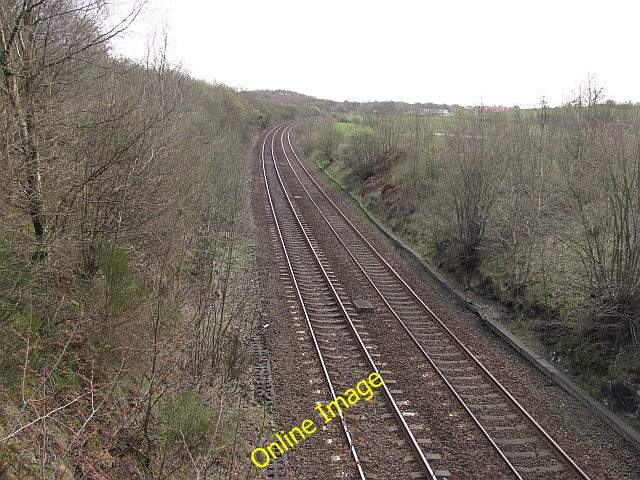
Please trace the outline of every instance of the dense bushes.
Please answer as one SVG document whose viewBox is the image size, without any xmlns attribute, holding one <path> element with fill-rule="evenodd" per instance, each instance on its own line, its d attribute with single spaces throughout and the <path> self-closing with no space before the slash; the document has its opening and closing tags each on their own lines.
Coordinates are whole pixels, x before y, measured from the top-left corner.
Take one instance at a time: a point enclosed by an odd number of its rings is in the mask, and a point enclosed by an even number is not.
<svg viewBox="0 0 640 480">
<path fill-rule="evenodd" d="M 237 392 L 247 368 L 247 337 L 253 318 L 251 264 L 245 249 L 247 157 L 258 113 L 241 95 L 227 87 L 193 80 L 168 64 L 163 49 L 153 49 L 142 65 L 110 58 L 105 42 L 125 25 L 110 29 L 101 25 L 103 2 L 4 2 L 0 16 L 3 44 L 0 114 L 3 139 L 0 149 L 0 198 L 3 221 L 0 225 L 0 327 L 4 333 L 0 339 L 0 478 L 199 478 L 212 469 L 222 478 L 239 476 L 235 452 L 242 444 L 243 401 Z"/>
<path fill-rule="evenodd" d="M 638 260 L 640 253 L 639 181 L 640 109 L 636 106 L 600 102 L 600 91 L 589 86 L 582 96 L 560 108 L 519 111 L 493 112 L 486 109 L 460 110 L 447 118 L 412 115 L 375 114 L 352 116 L 350 130 L 341 129 L 337 159 L 351 172 L 380 213 L 423 248 L 424 253 L 470 287 L 493 296 L 513 309 L 517 317 L 538 321 L 541 340 L 579 372 L 591 371 L 611 376 L 639 376 L 624 358 L 637 358 L 640 322 L 640 271 Z M 400 184 L 391 202 L 384 189 L 390 184 Z M 391 150 L 400 164 L 382 167 Z"/>
<path fill-rule="evenodd" d="M 355 174 L 362 178 L 366 178 L 373 174 L 380 163 L 382 155 L 381 147 L 374 130 L 370 127 L 356 125 L 345 134 L 344 139 L 338 149 L 338 158 L 344 162 Z"/>
</svg>

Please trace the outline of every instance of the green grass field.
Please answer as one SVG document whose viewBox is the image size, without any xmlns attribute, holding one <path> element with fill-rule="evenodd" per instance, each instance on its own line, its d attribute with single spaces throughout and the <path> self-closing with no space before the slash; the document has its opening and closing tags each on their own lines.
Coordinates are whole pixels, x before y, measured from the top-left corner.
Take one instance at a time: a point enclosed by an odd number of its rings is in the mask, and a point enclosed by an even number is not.
<svg viewBox="0 0 640 480">
<path fill-rule="evenodd" d="M 431 115 L 429 116 L 420 116 L 420 125 L 424 128 L 430 128 L 435 132 L 440 132 L 448 124 L 453 120 L 454 116 L 440 115 Z M 333 123 L 334 128 L 341 134 L 345 135 L 351 131 L 355 126 L 363 123 L 363 119 L 361 115 L 349 115 L 346 119 Z M 414 121 L 412 115 L 400 115 L 401 119 L 408 125 L 408 129 L 410 130 L 410 124 Z"/>
<path fill-rule="evenodd" d="M 333 126 L 340 134 L 344 135 L 351 131 L 355 126 L 355 124 L 353 123 L 344 122 L 340 121 L 333 124 Z"/>
</svg>

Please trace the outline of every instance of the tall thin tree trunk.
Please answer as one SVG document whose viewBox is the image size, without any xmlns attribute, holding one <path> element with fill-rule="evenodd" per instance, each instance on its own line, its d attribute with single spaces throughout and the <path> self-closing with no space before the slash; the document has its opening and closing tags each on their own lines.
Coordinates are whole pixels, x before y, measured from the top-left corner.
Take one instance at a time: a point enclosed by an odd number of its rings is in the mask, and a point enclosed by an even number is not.
<svg viewBox="0 0 640 480">
<path fill-rule="evenodd" d="M 25 192 L 27 199 L 27 205 L 26 209 L 34 228 L 35 237 L 39 243 L 43 242 L 46 231 L 41 176 L 40 159 L 34 135 L 35 131 L 35 109 L 33 97 L 32 75 L 35 61 L 34 54 L 34 24 L 35 20 L 33 0 L 25 2 L 25 7 L 22 15 L 16 19 L 16 34 L 9 38 L 2 34 L 2 51 L 0 55 L 0 66 L 4 78 L 5 90 L 14 113 L 17 124 L 20 141 L 19 150 L 24 162 L 26 178 Z M 14 43 L 19 40 L 21 44 L 20 60 L 23 80 L 21 85 L 11 63 L 11 52 Z M 36 253 L 39 257 L 44 256 L 44 249 Z"/>
</svg>

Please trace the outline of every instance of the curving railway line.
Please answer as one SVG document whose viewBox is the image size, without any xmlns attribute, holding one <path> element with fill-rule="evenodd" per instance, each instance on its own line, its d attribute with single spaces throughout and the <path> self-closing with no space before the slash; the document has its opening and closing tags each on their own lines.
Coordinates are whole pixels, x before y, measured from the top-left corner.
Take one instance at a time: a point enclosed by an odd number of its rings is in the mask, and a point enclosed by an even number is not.
<svg viewBox="0 0 640 480">
<path fill-rule="evenodd" d="M 271 212 L 297 298 L 332 397 L 372 371 L 381 373 L 385 382 L 383 395 L 377 395 L 374 408 L 366 408 L 366 418 L 339 414 L 348 455 L 340 475 L 350 478 L 451 478 L 450 470 L 464 473 L 459 478 L 473 478 L 472 463 L 458 469 L 455 456 L 438 453 L 448 439 L 438 437 L 420 438 L 421 424 L 409 421 L 418 414 L 427 426 L 437 412 L 427 403 L 434 398 L 420 383 L 429 380 L 429 386 L 447 392 L 451 408 L 464 412 L 454 420 L 459 428 L 465 427 L 465 441 L 482 453 L 494 478 L 535 479 L 589 479 L 587 475 L 566 453 L 439 318 L 328 196 L 308 171 L 292 145 L 290 134 L 295 122 L 275 126 L 266 134 L 262 147 L 262 170 Z M 389 333 L 389 342 L 399 342 L 407 361 L 399 363 L 384 345 L 374 345 L 366 329 L 383 320 Z M 378 307 L 374 315 L 359 314 L 346 286 L 346 282 L 360 282 Z M 342 284 L 327 256 L 339 252 L 353 268 L 353 275 Z M 394 373 L 383 370 L 389 363 L 395 366 Z M 411 402 L 394 398 L 403 395 L 413 398 Z"/>
<path fill-rule="evenodd" d="M 291 279 L 312 339 L 332 399 L 336 401 L 336 391 L 343 390 L 371 372 L 380 373 L 352 322 L 352 318 L 356 314 L 341 299 L 336 289 L 335 280 L 328 265 L 322 259 L 322 254 L 287 192 L 278 168 L 275 153 L 275 134 L 279 129 L 275 128 L 265 137 L 262 150 L 262 168 L 270 206 Z M 371 478 L 364 471 L 375 472 L 389 478 L 399 474 L 403 477 L 436 479 L 435 474 L 423 453 L 417 439 L 413 434 L 387 386 L 383 384 L 382 388 L 386 402 L 377 405 L 376 416 L 369 418 L 348 418 L 339 411 L 338 415 L 349 450 L 351 463 L 354 467 L 355 478 Z M 404 472 L 396 464 L 391 471 L 386 456 L 405 459 L 409 456 L 411 461 L 403 461 Z M 357 430 L 362 441 L 363 447 L 357 447 L 351 432 Z M 271 136 L 270 156 L 266 153 L 267 140 Z M 366 460 L 361 460 L 360 451 L 369 453 Z M 385 455 L 378 455 L 379 451 L 384 451 Z"/>
</svg>

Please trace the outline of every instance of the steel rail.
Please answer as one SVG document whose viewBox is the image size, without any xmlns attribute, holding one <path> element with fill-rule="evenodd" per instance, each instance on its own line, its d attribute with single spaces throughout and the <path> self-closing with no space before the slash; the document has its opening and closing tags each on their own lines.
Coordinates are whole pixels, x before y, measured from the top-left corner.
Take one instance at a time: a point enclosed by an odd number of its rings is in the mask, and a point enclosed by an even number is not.
<svg viewBox="0 0 640 480">
<path fill-rule="evenodd" d="M 266 142 L 269 136 L 272 135 L 272 146 L 271 150 L 273 156 L 273 140 L 275 133 L 283 125 L 275 125 L 265 136 L 263 142 L 261 155 L 263 176 L 268 200 L 273 219 L 287 265 L 288 270 L 299 302 L 301 306 L 312 340 L 316 354 L 319 360 L 325 379 L 330 391 L 331 397 L 336 401 L 336 396 L 330 376 L 325 363 L 305 305 L 297 281 L 277 218 L 271 192 L 268 183 L 265 164 L 265 154 Z M 360 464 L 359 458 L 353 442 L 352 437 L 340 411 L 339 416 L 341 421 L 341 425 L 357 469 L 358 475 L 361 480 L 366 480 L 366 478 Z"/>
<path fill-rule="evenodd" d="M 470 409 L 431 357 L 411 331 L 384 295 L 345 242 L 340 236 L 324 213 L 322 211 L 305 186 L 300 179 L 297 173 L 291 168 L 292 172 L 311 201 L 327 225 L 334 234 L 338 241 L 343 247 L 392 314 L 420 351 L 437 374 L 482 432 L 517 479 L 524 480 L 515 467 L 508 459 L 502 450 L 495 442 L 475 415 Z M 284 128 L 281 137 L 281 144 L 284 152 Z M 289 158 L 285 150 L 285 156 L 290 164 Z"/>
<path fill-rule="evenodd" d="M 357 332 L 345 307 L 334 287 L 293 205 L 277 166 L 274 143 L 275 139 L 275 132 L 283 126 L 279 125 L 268 132 L 263 142 L 262 153 L 262 167 L 264 180 L 271 211 L 295 290 L 303 312 L 318 357 L 333 400 L 337 402 L 335 391 L 318 343 L 303 297 L 298 285 L 295 273 L 288 254 L 286 245 L 280 228 L 267 178 L 265 162 L 265 151 L 267 138 L 271 134 L 271 154 L 275 171 L 285 199 L 310 250 L 316 263 L 323 275 L 324 279 L 358 343 L 361 350 L 373 371 L 379 374 L 379 371 Z M 405 435 L 408 437 L 422 467 L 428 474 L 432 480 L 436 480 L 435 474 L 420 448 L 416 438 L 411 431 L 386 385 L 382 383 L 383 390 L 398 422 L 402 425 Z M 358 457 L 353 440 L 341 411 L 337 412 L 361 480 L 366 478 Z"/>
<path fill-rule="evenodd" d="M 484 375 L 516 409 L 534 429 L 553 449 L 578 477 L 584 480 L 591 480 L 588 476 L 542 427 L 506 389 L 422 300 L 400 275 L 365 237 L 323 190 L 304 165 L 297 154 L 291 142 L 290 132 L 298 123 L 294 122 L 287 125 L 282 131 L 281 140 L 282 147 L 290 167 L 298 181 L 330 228 L 377 292 L 415 344 L 419 347 L 431 365 L 435 367 L 439 375 L 444 379 L 442 373 L 422 347 L 378 288 L 337 233 L 306 188 L 295 171 L 284 148 L 284 133 L 287 132 L 287 143 L 297 162 L 308 177 L 322 195 L 352 230 L 400 283 L 437 324 L 442 328 L 449 337 L 481 371 Z M 445 378 L 445 383 L 454 392 L 456 397 L 472 417 L 518 478 L 522 478 L 515 468 L 472 412 L 450 383 Z"/>
<path fill-rule="evenodd" d="M 308 245 L 312 252 L 316 263 L 322 272 L 325 280 L 333 296 L 348 324 L 352 333 L 358 344 L 370 367 L 374 372 L 379 374 L 379 371 L 369 352 L 356 329 L 351 318 L 338 294 L 306 232 L 305 228 L 298 215 L 288 194 L 277 165 L 274 147 L 275 133 L 272 137 L 272 157 L 276 173 L 280 184 L 288 204 Z M 382 387 L 386 397 L 398 422 L 400 423 L 405 434 L 408 438 L 421 466 L 433 480 L 436 480 L 435 474 L 423 453 L 416 438 L 412 433 L 390 391 L 387 386 L 383 382 Z"/>
</svg>

